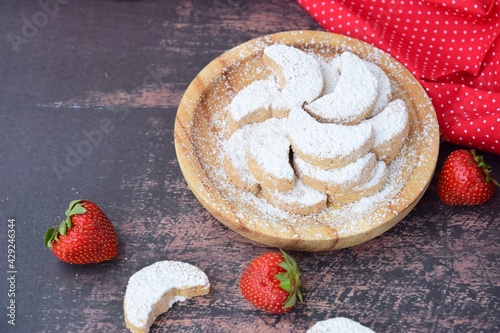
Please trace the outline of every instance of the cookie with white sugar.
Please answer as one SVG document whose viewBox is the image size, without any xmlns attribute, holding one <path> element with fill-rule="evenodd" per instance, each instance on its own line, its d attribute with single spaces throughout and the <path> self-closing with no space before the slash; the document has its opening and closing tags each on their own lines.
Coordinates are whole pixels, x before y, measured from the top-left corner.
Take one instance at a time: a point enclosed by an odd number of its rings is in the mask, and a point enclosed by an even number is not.
<svg viewBox="0 0 500 333">
<path fill-rule="evenodd" d="M 284 191 L 289 191 L 293 189 L 295 178 L 294 171 L 290 163 L 289 155 L 290 151 L 290 143 L 286 135 L 286 120 L 272 118 L 264 122 L 252 125 L 252 134 L 249 140 L 247 153 L 248 159 L 248 168 L 261 187 L 271 190 Z"/>
<path fill-rule="evenodd" d="M 350 125 L 356 124 L 367 117 L 372 111 L 378 96 L 378 91 L 377 87 L 378 83 L 376 78 L 369 69 L 365 62 L 357 56 L 350 52 L 345 52 L 340 56 L 341 62 L 341 73 L 337 83 L 333 91 L 304 106 L 307 111 L 318 120 L 322 122 Z"/>
<path fill-rule="evenodd" d="M 323 169 L 306 162 L 295 154 L 293 157 L 293 162 L 294 168 L 299 178 L 306 184 L 322 192 L 331 193 L 348 192 L 354 187 L 363 184 L 371 178 L 375 169 L 377 162 L 376 156 L 372 153 L 368 153 L 355 161 L 341 168 L 327 169 Z"/>
<path fill-rule="evenodd" d="M 253 82 L 238 92 L 231 102 L 228 109 L 228 122 L 229 132 L 233 133 L 238 129 L 247 124 L 264 121 L 272 117 L 271 104 L 278 94 L 278 90 L 273 79 L 269 79 L 267 80 L 258 80 Z"/>
<path fill-rule="evenodd" d="M 309 163 L 324 169 L 339 168 L 355 161 L 362 156 L 367 154 L 372 148 L 374 143 L 374 133 L 371 124 L 366 123 L 362 123 L 352 126 L 324 123 L 319 122 L 300 107 L 294 107 L 290 112 L 287 125 L 287 134 L 294 152 L 296 154 L 305 161 Z"/>
<path fill-rule="evenodd" d="M 224 157 L 223 166 L 233 184 L 237 187 L 245 191 L 256 194 L 259 190 L 259 186 L 258 182 L 249 170 L 247 156 L 248 144 L 251 136 L 253 135 L 252 130 L 255 124 L 251 124 L 242 127 L 233 133 L 225 143 L 224 148 Z"/>
<path fill-rule="evenodd" d="M 263 188 L 262 193 L 268 202 L 280 208 L 293 214 L 301 215 L 316 214 L 324 210 L 327 204 L 327 196 L 326 194 L 304 184 L 300 179 L 296 179 L 293 189 L 291 191 L 283 192 L 271 190 Z"/>
<path fill-rule="evenodd" d="M 323 89 L 323 77 L 319 63 L 315 57 L 297 48 L 280 44 L 276 44 L 265 48 L 263 57 L 264 61 L 274 72 L 277 78 L 280 94 L 272 105 L 273 113 L 275 117 L 280 118 L 286 117 L 291 107 L 295 105 L 301 105 L 312 102 L 319 97 Z"/>
<path fill-rule="evenodd" d="M 319 61 L 321 71 L 323 76 L 324 86 L 322 92 L 322 96 L 333 92 L 340 78 L 341 60 L 340 56 L 335 56 L 334 58 L 328 61 L 322 60 Z"/>
<path fill-rule="evenodd" d="M 126 290 L 124 300 L 124 314 L 127 328 L 136 333 L 144 333 L 148 332 L 150 327 L 157 316 L 165 312 L 176 302 L 185 300 L 194 297 L 208 294 L 210 290 L 210 285 L 209 280 L 205 273 L 197 267 L 187 263 L 178 261 L 159 261 L 138 271 L 130 277 Z"/>
<path fill-rule="evenodd" d="M 375 152 L 379 159 L 389 163 L 398 155 L 402 148 L 405 140 L 409 132 L 409 117 L 405 102 L 400 98 L 389 103 L 378 115 L 365 121 L 373 126 L 375 136 L 375 140 L 373 150 Z"/>
<path fill-rule="evenodd" d="M 308 329 L 306 333 L 376 333 L 369 328 L 355 321 L 347 318 L 342 317 L 333 318 L 321 321 L 318 322 Z"/>
<path fill-rule="evenodd" d="M 369 180 L 362 184 L 355 186 L 348 191 L 328 192 L 328 198 L 330 202 L 343 203 L 347 203 L 359 200 L 359 199 L 373 195 L 382 189 L 386 181 L 388 174 L 388 170 L 386 164 L 382 161 L 378 161 L 374 170 Z"/>
<path fill-rule="evenodd" d="M 368 61 L 364 60 L 364 62 L 367 66 L 370 72 L 373 74 L 377 81 L 378 96 L 376 100 L 372 111 L 368 117 L 372 117 L 380 113 L 391 100 L 392 98 L 392 89 L 390 81 L 386 73 L 380 67 L 373 63 Z"/>
</svg>

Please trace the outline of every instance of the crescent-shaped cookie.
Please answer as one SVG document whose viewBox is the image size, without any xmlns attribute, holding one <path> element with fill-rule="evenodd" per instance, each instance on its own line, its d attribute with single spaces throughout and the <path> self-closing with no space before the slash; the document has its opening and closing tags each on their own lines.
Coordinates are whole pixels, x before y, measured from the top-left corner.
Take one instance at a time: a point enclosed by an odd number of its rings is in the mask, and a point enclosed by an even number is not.
<svg viewBox="0 0 500 333">
<path fill-rule="evenodd" d="M 274 80 L 259 80 L 251 83 L 236 94 L 229 106 L 228 115 L 228 122 L 229 132 L 233 133 L 238 129 L 247 124 L 264 121 L 272 117 L 272 112 L 270 107 L 272 102 L 276 97 L 278 93 Z"/>
<path fill-rule="evenodd" d="M 295 107 L 291 109 L 288 119 L 287 134 L 294 152 L 296 154 L 305 161 L 309 163 L 324 169 L 339 168 L 353 162 L 370 151 L 374 143 L 374 133 L 371 124 L 367 123 L 362 123 L 352 126 L 324 123 L 319 122 L 300 107 Z"/>
<path fill-rule="evenodd" d="M 210 285 L 209 280 L 205 273 L 197 267 L 187 263 L 178 261 L 161 261 L 155 263 L 140 270 L 130 277 L 126 290 L 124 301 L 124 310 L 126 325 L 133 333 L 144 333 L 148 332 L 150 327 L 157 316 L 165 312 L 176 302 L 185 300 L 194 297 L 208 294 L 210 290 Z"/>
<path fill-rule="evenodd" d="M 248 158 L 248 166 L 250 171 L 262 188 L 266 188 L 270 190 L 285 191 L 289 191 L 293 189 L 295 178 L 294 171 L 290 163 L 290 143 L 286 135 L 286 119 L 281 119 L 271 118 L 264 122 L 253 124 L 247 126 L 252 126 L 252 135 L 249 139 L 247 154 Z"/>
<path fill-rule="evenodd" d="M 352 53 L 346 51 L 340 56 L 342 64 L 340 77 L 332 93 L 324 95 L 313 102 L 305 105 L 304 108 L 313 116 L 321 122 L 333 123 L 350 125 L 358 123 L 369 115 L 372 111 L 378 95 L 377 86 L 377 80 L 364 61 Z"/>
<path fill-rule="evenodd" d="M 350 191 L 353 187 L 358 186 L 368 181 L 372 176 L 377 164 L 377 159 L 374 153 L 368 153 L 355 161 L 341 168 L 337 168 L 325 170 L 308 163 L 294 153 L 293 160 L 294 168 L 298 176 L 305 184 L 314 188 L 322 192 L 329 193 L 346 192 Z"/>
<path fill-rule="evenodd" d="M 379 158 L 377 159 L 390 163 L 399 153 L 409 132 L 409 117 L 405 102 L 400 98 L 389 103 L 379 114 L 372 118 L 366 120 L 365 122 L 372 125 L 375 133 L 375 140 L 373 150 Z"/>
<path fill-rule="evenodd" d="M 295 105 L 302 105 L 305 103 L 309 103 L 319 97 L 323 89 L 323 77 L 319 63 L 315 57 L 297 48 L 280 44 L 275 44 L 264 49 L 264 62 L 276 73 L 278 84 L 281 92 L 272 105 L 273 113 L 275 117 L 280 118 L 286 117 L 291 107 Z"/>
<path fill-rule="evenodd" d="M 326 208 L 327 200 L 327 196 L 326 194 L 304 184 L 300 179 L 296 179 L 293 189 L 290 191 L 285 192 L 275 191 L 263 188 L 262 193 L 268 202 L 280 208 L 293 214 L 303 215 L 314 214 L 321 212 Z"/>
</svg>

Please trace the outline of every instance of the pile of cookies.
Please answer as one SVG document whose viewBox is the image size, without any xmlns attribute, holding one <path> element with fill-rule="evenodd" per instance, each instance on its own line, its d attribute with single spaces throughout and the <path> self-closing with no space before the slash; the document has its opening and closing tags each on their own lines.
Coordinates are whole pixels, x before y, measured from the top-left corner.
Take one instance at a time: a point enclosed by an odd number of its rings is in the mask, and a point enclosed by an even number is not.
<svg viewBox="0 0 500 333">
<path fill-rule="evenodd" d="M 319 213 L 326 208 L 328 204 L 353 202 L 363 197 L 373 195 L 384 186 L 388 173 L 387 166 L 399 155 L 409 131 L 409 117 L 405 102 L 400 99 L 394 99 L 389 78 L 380 67 L 348 51 L 327 59 L 287 45 L 275 44 L 264 49 L 263 60 L 274 74 L 267 79 L 254 81 L 238 92 L 228 106 L 227 115 L 229 135 L 224 148 L 224 167 L 232 183 L 239 188 L 265 198 L 269 203 L 291 213 L 303 215 Z"/>
</svg>

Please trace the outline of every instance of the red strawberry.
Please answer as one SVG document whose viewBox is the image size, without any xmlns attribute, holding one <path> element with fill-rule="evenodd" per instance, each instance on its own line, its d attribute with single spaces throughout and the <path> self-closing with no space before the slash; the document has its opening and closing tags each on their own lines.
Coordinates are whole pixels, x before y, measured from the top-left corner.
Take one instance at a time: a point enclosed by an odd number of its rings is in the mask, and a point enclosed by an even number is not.
<svg viewBox="0 0 500 333">
<path fill-rule="evenodd" d="M 491 171 L 491 167 L 485 164 L 482 156 L 477 155 L 474 150 L 467 150 L 461 149 L 453 152 L 446 159 L 440 174 L 438 182 L 438 194 L 442 201 L 450 205 L 478 205 L 483 203 L 490 199 L 493 194 L 495 185 L 500 186 L 490 175 Z"/>
<path fill-rule="evenodd" d="M 96 204 L 86 200 L 74 200 L 69 204 L 69 208 L 66 212 L 67 219 L 61 223 L 59 227 L 53 227 L 48 229 L 45 236 L 45 247 L 49 247 L 57 258 L 65 262 L 76 264 L 83 264 L 96 263 L 112 259 L 118 254 L 118 239 L 112 224 L 108 218 Z"/>
<path fill-rule="evenodd" d="M 240 290 L 245 299 L 259 309 L 269 313 L 278 314 L 290 311 L 296 303 L 297 298 L 302 301 L 300 274 L 298 267 L 294 259 L 281 250 L 281 252 L 269 252 L 261 255 L 253 260 L 243 273 L 240 280 Z"/>
</svg>

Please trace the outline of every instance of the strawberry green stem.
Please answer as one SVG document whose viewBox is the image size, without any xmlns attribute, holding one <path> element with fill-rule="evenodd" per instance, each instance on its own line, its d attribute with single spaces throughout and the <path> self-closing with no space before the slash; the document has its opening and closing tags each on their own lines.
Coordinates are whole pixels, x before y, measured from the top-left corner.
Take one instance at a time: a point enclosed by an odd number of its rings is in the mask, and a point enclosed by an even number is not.
<svg viewBox="0 0 500 333">
<path fill-rule="evenodd" d="M 491 177 L 490 173 L 492 172 L 492 168 L 484 162 L 483 156 L 477 154 L 475 150 L 471 149 L 471 153 L 478 167 L 482 170 L 486 177 L 486 182 L 490 182 L 491 181 L 496 186 L 500 186 L 500 185 L 496 180 Z"/>
<path fill-rule="evenodd" d="M 66 218 L 59 226 L 55 227 L 48 228 L 45 234 L 44 241 L 44 247 L 51 248 L 53 241 L 58 241 L 59 234 L 66 236 L 67 232 L 71 227 L 71 216 L 78 214 L 82 214 L 86 212 L 86 209 L 82 206 L 83 200 L 74 200 L 70 202 L 68 209 L 65 211 Z"/>
<path fill-rule="evenodd" d="M 283 256 L 285 261 L 281 262 L 279 266 L 283 268 L 285 272 L 277 274 L 275 277 L 280 281 L 280 287 L 289 293 L 289 295 L 283 306 L 284 309 L 292 307 L 295 305 L 297 298 L 302 302 L 303 300 L 303 296 L 301 290 L 302 288 L 300 276 L 300 272 L 297 264 L 295 260 L 285 252 L 282 250 L 280 250 Z"/>
</svg>

